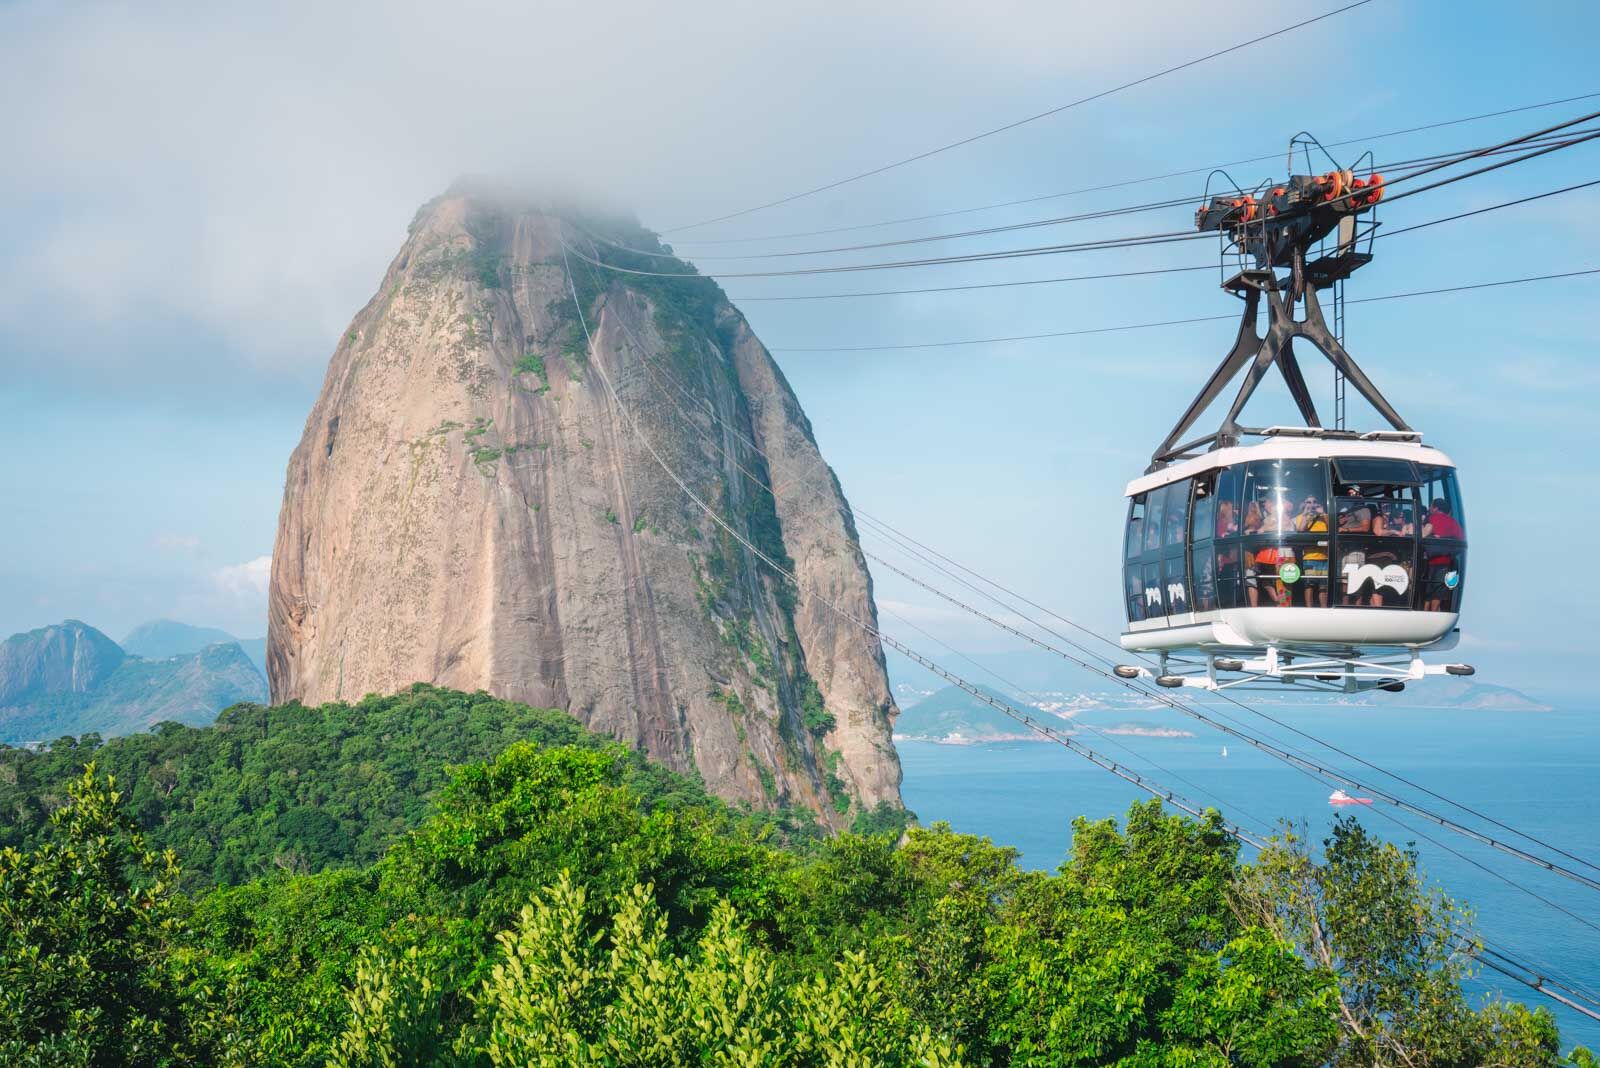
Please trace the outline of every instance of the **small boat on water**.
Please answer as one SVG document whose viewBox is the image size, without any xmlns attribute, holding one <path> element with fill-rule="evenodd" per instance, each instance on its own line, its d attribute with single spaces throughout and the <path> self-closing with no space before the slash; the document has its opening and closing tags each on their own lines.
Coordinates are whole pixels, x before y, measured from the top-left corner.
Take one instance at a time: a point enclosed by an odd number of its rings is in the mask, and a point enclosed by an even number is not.
<svg viewBox="0 0 1600 1068">
<path fill-rule="evenodd" d="M 1369 797 L 1354 797 L 1341 790 L 1336 790 L 1328 797 L 1328 803 L 1333 806 L 1372 805 L 1374 800 Z"/>
</svg>

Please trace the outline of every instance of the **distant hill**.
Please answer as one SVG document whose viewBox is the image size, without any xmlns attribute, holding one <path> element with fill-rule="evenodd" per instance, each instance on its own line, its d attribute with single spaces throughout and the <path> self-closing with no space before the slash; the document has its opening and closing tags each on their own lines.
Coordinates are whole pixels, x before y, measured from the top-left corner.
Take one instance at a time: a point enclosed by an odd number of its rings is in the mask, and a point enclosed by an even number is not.
<svg viewBox="0 0 1600 1068">
<path fill-rule="evenodd" d="M 195 653 L 210 645 L 232 643 L 237 643 L 265 679 L 265 637 L 242 639 L 218 628 L 204 627 L 167 619 L 158 619 L 141 624 L 130 631 L 120 644 L 125 653 L 150 659 L 158 659 Z"/>
<path fill-rule="evenodd" d="M 218 628 L 196 626 L 173 620 L 161 619 L 139 624 L 119 642 L 125 653 L 150 659 L 160 659 L 197 652 L 208 645 L 235 642 L 236 637 Z"/>
<path fill-rule="evenodd" d="M 166 720 L 199 725 L 211 722 L 219 711 L 235 703 L 266 701 L 265 678 L 236 642 L 216 643 L 183 655 L 154 658 L 132 656 L 96 628 L 71 620 L 11 637 L 0 645 L 0 744 L 20 745 L 93 732 L 108 736 L 144 730 Z"/>
<path fill-rule="evenodd" d="M 124 651 L 101 632 L 77 620 L 67 620 L 62 623 L 15 635 L 0 644 L 0 708 L 31 701 L 51 695 L 80 695 L 92 692 L 108 680 L 125 658 Z"/>
<path fill-rule="evenodd" d="M 1379 693 L 1363 696 L 1362 703 L 1395 705 L 1407 707 L 1489 711 L 1538 712 L 1551 711 L 1551 707 L 1513 688 L 1461 678 L 1431 678 L 1410 685 L 1400 694 Z"/>
<path fill-rule="evenodd" d="M 1021 724 L 956 686 L 948 686 L 902 711 L 895 724 L 896 740 L 936 741 L 954 744 L 1009 740 L 1035 740 L 1039 737 Z M 1045 720 L 1052 718 L 1046 713 L 1038 713 Z"/>
</svg>

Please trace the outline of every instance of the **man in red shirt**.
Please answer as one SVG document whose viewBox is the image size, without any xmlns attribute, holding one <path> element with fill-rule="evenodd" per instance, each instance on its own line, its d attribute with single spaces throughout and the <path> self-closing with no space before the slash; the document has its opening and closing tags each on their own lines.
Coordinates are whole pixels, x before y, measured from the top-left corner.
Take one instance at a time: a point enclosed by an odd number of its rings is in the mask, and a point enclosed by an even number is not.
<svg viewBox="0 0 1600 1068">
<path fill-rule="evenodd" d="M 1451 514 L 1449 502 L 1440 497 L 1432 503 L 1427 521 L 1424 525 L 1423 536 L 1459 540 L 1464 538 L 1463 529 Z"/>
</svg>

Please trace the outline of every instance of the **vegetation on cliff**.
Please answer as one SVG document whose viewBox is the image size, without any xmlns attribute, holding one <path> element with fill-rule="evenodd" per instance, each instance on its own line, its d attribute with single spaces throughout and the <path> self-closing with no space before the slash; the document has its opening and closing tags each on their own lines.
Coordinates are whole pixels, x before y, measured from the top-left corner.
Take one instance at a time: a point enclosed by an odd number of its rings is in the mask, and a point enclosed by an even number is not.
<svg viewBox="0 0 1600 1068">
<path fill-rule="evenodd" d="M 515 741 L 495 758 L 454 768 L 426 817 L 370 864 L 300 875 L 283 869 L 243 885 L 185 894 L 175 872 L 181 857 L 156 852 L 129 816 L 139 781 L 113 781 L 102 765 L 83 767 L 26 849 L 0 849 L 0 1049 L 18 1063 L 84 1064 L 591 1065 L 1321 1065 L 1561 1064 L 1552 1017 L 1512 1003 L 1470 1007 L 1460 988 L 1473 946 L 1465 913 L 1425 887 L 1413 856 L 1342 822 L 1317 856 L 1290 835 L 1248 865 L 1216 819 L 1180 819 L 1153 803 L 1131 808 L 1125 824 L 1077 822 L 1072 854 L 1055 874 L 1018 870 L 1014 851 L 938 826 L 899 834 L 781 837 L 770 824 L 708 799 L 695 783 L 655 769 L 547 714 L 524 710 L 552 744 Z M 474 709 L 481 725 L 504 704 L 424 687 L 363 721 L 392 727 L 385 744 L 422 755 L 422 743 L 405 735 Z M 242 709 L 258 724 L 314 711 Z M 131 777 L 148 776 L 157 766 L 119 758 Z M 275 772 L 295 770 L 286 739 Z M 419 797 L 424 778 L 392 788 Z M 239 726 L 213 733 L 237 742 Z"/>
</svg>

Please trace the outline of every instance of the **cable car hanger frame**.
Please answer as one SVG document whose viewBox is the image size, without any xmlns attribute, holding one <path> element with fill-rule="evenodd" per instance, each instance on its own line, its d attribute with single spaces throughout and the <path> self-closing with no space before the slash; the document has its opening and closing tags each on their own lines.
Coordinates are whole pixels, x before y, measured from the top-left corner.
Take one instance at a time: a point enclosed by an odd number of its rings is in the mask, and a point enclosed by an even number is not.
<svg viewBox="0 0 1600 1068">
<path fill-rule="evenodd" d="M 1355 169 L 1336 168 L 1322 175 L 1295 175 L 1279 186 L 1262 184 L 1247 193 L 1219 170 L 1235 191 L 1211 196 L 1208 177 L 1205 203 L 1196 211 L 1196 229 L 1217 231 L 1222 239 L 1223 288 L 1245 304 L 1233 346 L 1152 456 L 1149 473 L 1207 450 L 1236 446 L 1244 436 L 1264 436 L 1268 429 L 1243 426 L 1239 419 L 1245 407 L 1273 366 L 1278 369 L 1310 433 L 1319 437 L 1357 437 L 1361 435 L 1323 427 L 1292 344 L 1299 337 L 1312 344 L 1391 426 L 1395 435 L 1411 441 L 1421 439 L 1361 368 L 1328 326 L 1317 293 L 1343 280 L 1372 260 L 1371 244 L 1378 225 L 1374 210 L 1384 193 L 1384 176 L 1355 177 Z M 1217 432 L 1184 441 L 1202 415 L 1242 373 L 1244 378 Z M 1267 305 L 1267 329 L 1264 335 L 1257 330 L 1263 295 Z M 1296 305 L 1304 305 L 1303 319 L 1294 317 Z"/>
</svg>

